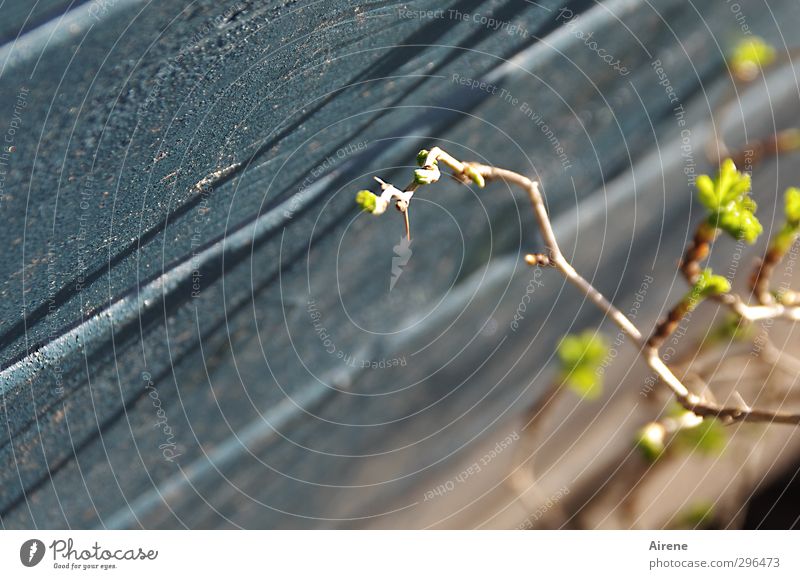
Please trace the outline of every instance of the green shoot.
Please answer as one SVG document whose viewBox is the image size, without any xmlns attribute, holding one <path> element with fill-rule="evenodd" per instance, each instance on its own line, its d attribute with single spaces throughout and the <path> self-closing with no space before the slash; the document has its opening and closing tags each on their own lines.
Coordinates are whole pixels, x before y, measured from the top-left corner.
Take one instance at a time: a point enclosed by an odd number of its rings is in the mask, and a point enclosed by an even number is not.
<svg viewBox="0 0 800 579">
<path fill-rule="evenodd" d="M 790 249 L 800 232 L 800 189 L 792 187 L 785 191 L 785 212 L 786 220 L 784 225 L 772 241 L 771 246 L 777 250 L 781 255 L 785 254 Z"/>
<path fill-rule="evenodd" d="M 759 37 L 750 37 L 740 42 L 735 48 L 730 59 L 729 64 L 735 76 L 746 81 L 752 80 L 757 77 L 760 71 L 774 62 L 776 56 L 776 52 L 774 48 Z"/>
<path fill-rule="evenodd" d="M 667 433 L 665 428 L 660 422 L 650 422 L 637 432 L 636 439 L 636 446 L 647 462 L 655 462 L 666 451 L 666 439 Z"/>
<path fill-rule="evenodd" d="M 754 214 L 757 208 L 755 201 L 749 195 L 751 184 L 750 176 L 737 170 L 733 160 L 727 159 L 722 164 L 717 178 L 712 180 L 708 175 L 702 175 L 697 178 L 696 185 L 699 199 L 709 212 L 708 223 L 712 226 L 720 229 L 728 233 L 737 240 L 743 240 L 752 245 L 764 229 Z"/>
<path fill-rule="evenodd" d="M 603 338 L 591 330 L 587 330 L 578 335 L 569 335 L 563 338 L 558 347 L 558 355 L 561 362 L 561 374 L 562 378 L 574 392 L 587 399 L 594 399 L 600 396 L 602 392 L 602 375 L 598 370 L 608 352 L 608 348 Z"/>
<path fill-rule="evenodd" d="M 701 273 L 692 289 L 684 299 L 687 307 L 687 311 L 693 311 L 701 301 L 707 298 L 727 293 L 731 290 L 731 286 L 727 279 L 722 276 L 714 274 L 710 268 L 706 268 Z"/>
<path fill-rule="evenodd" d="M 377 195 L 368 190 L 360 190 L 356 195 L 355 199 L 357 204 L 361 207 L 363 211 L 370 213 L 374 213 L 377 205 Z"/>
</svg>

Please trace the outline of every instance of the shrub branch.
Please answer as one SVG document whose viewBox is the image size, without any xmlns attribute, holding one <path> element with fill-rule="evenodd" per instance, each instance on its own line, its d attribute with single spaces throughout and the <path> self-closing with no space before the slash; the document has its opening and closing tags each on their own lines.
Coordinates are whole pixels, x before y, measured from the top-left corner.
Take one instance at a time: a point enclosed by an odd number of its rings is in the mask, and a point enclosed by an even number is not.
<svg viewBox="0 0 800 579">
<path fill-rule="evenodd" d="M 451 168 L 455 180 L 484 187 L 485 182 L 499 180 L 522 189 L 528 195 L 545 247 L 545 252 L 527 254 L 525 261 L 532 266 L 548 266 L 556 269 L 631 339 L 638 347 L 643 360 L 668 388 L 682 407 L 700 417 L 715 417 L 728 422 L 771 422 L 800 425 L 800 414 L 750 408 L 738 394 L 734 396 L 738 403 L 731 406 L 722 405 L 690 391 L 661 358 L 658 347 L 674 330 L 679 320 L 705 297 L 713 297 L 744 319 L 750 321 L 780 318 L 800 322 L 800 308 L 777 303 L 749 305 L 722 284 L 719 277 L 701 269 L 699 264 L 708 254 L 710 245 L 718 234 L 717 228 L 707 222 L 700 226 L 681 263 L 681 269 L 694 289 L 676 305 L 650 336 L 645 336 L 634 323 L 611 303 L 588 281 L 577 272 L 561 251 L 538 182 L 514 171 L 477 163 L 459 161 L 436 146 L 429 151 L 421 151 L 417 160 L 421 168 L 416 170 L 414 182 L 403 192 L 380 180 L 383 192 L 380 197 L 368 191 L 360 191 L 356 200 L 369 213 L 382 214 L 390 201 L 394 200 L 398 209 L 406 214 L 411 196 L 420 186 L 434 183 L 440 179 L 439 162 Z M 742 230 L 742 236 L 749 236 L 754 226 L 752 222 L 733 222 L 719 209 L 726 232 Z M 741 203 L 737 210 L 754 211 L 754 205 L 747 199 L 742 185 L 735 203 Z M 730 175 L 720 175 L 723 185 L 731 185 L 725 181 Z M 743 217 L 737 212 L 736 219 Z"/>
</svg>

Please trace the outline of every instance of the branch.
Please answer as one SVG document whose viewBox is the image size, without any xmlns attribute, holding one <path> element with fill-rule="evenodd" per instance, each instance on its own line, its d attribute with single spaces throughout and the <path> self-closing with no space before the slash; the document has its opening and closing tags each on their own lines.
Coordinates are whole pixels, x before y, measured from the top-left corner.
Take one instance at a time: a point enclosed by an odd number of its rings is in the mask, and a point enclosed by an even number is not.
<svg viewBox="0 0 800 579">
<path fill-rule="evenodd" d="M 485 181 L 500 180 L 520 188 L 527 193 L 544 242 L 546 253 L 526 255 L 526 262 L 534 266 L 544 265 L 554 267 L 635 342 L 645 362 L 666 385 L 684 408 L 702 417 L 716 417 L 726 421 L 773 422 L 792 424 L 800 424 L 800 415 L 751 408 L 742 400 L 738 406 L 722 406 L 692 393 L 661 359 L 657 345 L 651 344 L 652 338 L 645 338 L 633 322 L 612 304 L 592 285 L 576 271 L 560 250 L 538 183 L 514 171 L 476 163 L 460 162 L 437 147 L 429 151 L 421 151 L 417 161 L 423 168 L 416 171 L 414 185 L 411 194 L 419 185 L 435 183 L 440 177 L 436 162 L 441 161 L 453 170 L 455 178 L 462 182 L 474 181 L 481 188 Z M 796 321 L 800 319 L 800 309 L 780 305 L 764 306 L 748 306 L 735 298 L 730 304 L 743 317 L 750 320 L 783 317 Z M 693 252 L 687 252 L 691 260 L 684 259 L 685 263 L 695 262 L 704 256 L 702 245 L 709 242 L 696 238 L 697 249 Z M 409 192 L 401 192 L 399 198 L 410 200 Z M 363 208 L 371 213 L 369 206 L 359 201 Z"/>
<path fill-rule="evenodd" d="M 782 228 L 775 234 L 771 240 L 765 256 L 758 262 L 750 280 L 751 289 L 761 305 L 772 305 L 777 302 L 781 305 L 796 308 L 799 302 L 797 293 L 787 289 L 777 293 L 777 300 L 770 289 L 770 280 L 776 268 L 795 244 L 800 233 L 800 189 L 790 187 L 785 193 L 785 208 L 786 220 Z"/>
</svg>

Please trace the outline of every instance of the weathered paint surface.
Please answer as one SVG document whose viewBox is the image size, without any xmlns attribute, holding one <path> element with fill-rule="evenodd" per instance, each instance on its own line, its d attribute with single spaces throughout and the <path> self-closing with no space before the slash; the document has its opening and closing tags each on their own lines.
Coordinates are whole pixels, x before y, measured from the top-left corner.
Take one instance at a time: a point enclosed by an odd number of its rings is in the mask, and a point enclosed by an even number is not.
<svg viewBox="0 0 800 579">
<path fill-rule="evenodd" d="M 571 324 L 595 319 L 552 316 L 554 304 L 576 304 L 555 281 L 540 293 L 545 314 L 527 317 L 521 332 L 508 329 L 531 275 L 518 258 L 535 243 L 524 200 L 497 185 L 479 194 L 444 183 L 413 208 L 414 254 L 390 293 L 391 258 L 402 233 L 400 218 L 375 221 L 354 211 L 353 194 L 375 175 L 404 181 L 417 149 L 435 140 L 459 156 L 512 167 L 542 178 L 553 213 L 570 215 L 578 200 L 604 196 L 603 184 L 618 176 L 674 128 L 674 103 L 650 64 L 660 59 L 680 103 L 702 96 L 701 86 L 722 74 L 722 55 L 713 42 L 740 36 L 741 24 L 724 3 L 704 8 L 704 22 L 680 0 L 659 2 L 657 13 L 644 1 L 569 2 L 572 26 L 558 1 L 362 2 L 146 2 L 52 3 L 27 25 L 22 1 L 0 31 L 0 132 L 12 127 L 14 103 L 24 99 L 3 184 L 0 274 L 0 386 L 4 427 L 0 447 L 0 514 L 4 526 L 291 527 L 358 526 L 395 510 L 424 508 L 410 491 L 447 470 L 449 459 L 513 417 L 513 409 L 544 383 L 525 355 L 532 348 L 545 353 Z M 595 272 L 599 284 L 612 295 L 629 296 L 637 289 L 646 258 L 631 254 L 629 223 L 606 231 L 600 258 L 628 258 L 625 270 Z M 776 21 L 754 2 L 743 2 L 750 26 L 767 36 L 778 34 Z M 798 21 L 788 1 L 769 4 L 787 31 Z M 578 35 L 589 32 L 621 65 L 611 66 Z M 666 201 L 664 215 L 688 200 Z M 694 143 L 696 162 L 702 164 L 701 143 Z"/>
</svg>

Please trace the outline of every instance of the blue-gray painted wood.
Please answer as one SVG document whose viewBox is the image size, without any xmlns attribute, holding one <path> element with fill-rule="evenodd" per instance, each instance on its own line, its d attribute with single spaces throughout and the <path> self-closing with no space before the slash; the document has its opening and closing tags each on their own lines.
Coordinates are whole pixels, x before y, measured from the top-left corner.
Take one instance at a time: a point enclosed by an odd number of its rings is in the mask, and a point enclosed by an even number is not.
<svg viewBox="0 0 800 579">
<path fill-rule="evenodd" d="M 396 509 L 423 509 L 409 489 L 447 469 L 449 459 L 504 422 L 545 383 L 544 365 L 517 360 L 530 347 L 547 359 L 557 338 L 572 324 L 597 320 L 590 315 L 528 319 L 522 332 L 508 327 L 531 274 L 519 264 L 535 233 L 522 198 L 497 185 L 479 193 L 443 183 L 413 207 L 414 255 L 394 289 L 389 291 L 392 249 L 403 233 L 399 218 L 370 219 L 354 210 L 353 191 L 371 185 L 371 175 L 402 181 L 419 147 L 435 141 L 459 156 L 512 167 L 543 179 L 553 213 L 566 214 L 656 145 L 658 135 L 674 125 L 673 106 L 649 63 L 661 59 L 679 99 L 702 98 L 702 86 L 724 74 L 722 54 L 740 33 L 740 25 L 725 4 L 703 8 L 704 21 L 682 1 L 659 2 L 658 11 L 643 1 L 569 2 L 580 26 L 567 27 L 558 18 L 560 1 L 462 0 L 454 2 L 144 2 L 77 3 L 0 47 L 0 129 L 6 131 L 21 93 L 25 102 L 4 181 L 0 308 L 0 362 L 4 435 L 0 443 L 0 513 L 4 527 L 358 526 Z M 750 26 L 769 37 L 792 30 L 799 17 L 791 2 L 769 2 L 781 25 L 756 1 L 742 2 Z M 598 272 L 598 284 L 612 296 L 635 292 L 641 270 Z M 490 16 L 519 28 L 492 30 L 478 21 L 420 16 L 405 9 Z M 606 64 L 575 34 L 580 28 L 625 63 L 627 75 Z M 540 297 L 546 311 L 576 305 L 577 297 L 554 284 Z M 607 234 L 605 257 L 633 258 L 625 229 Z M 495 93 L 454 82 L 455 76 L 489 82 Z M 361 361 L 403 360 L 401 367 L 361 368 Z M 552 129 L 552 136 L 520 109 L 523 102 Z"/>
</svg>

